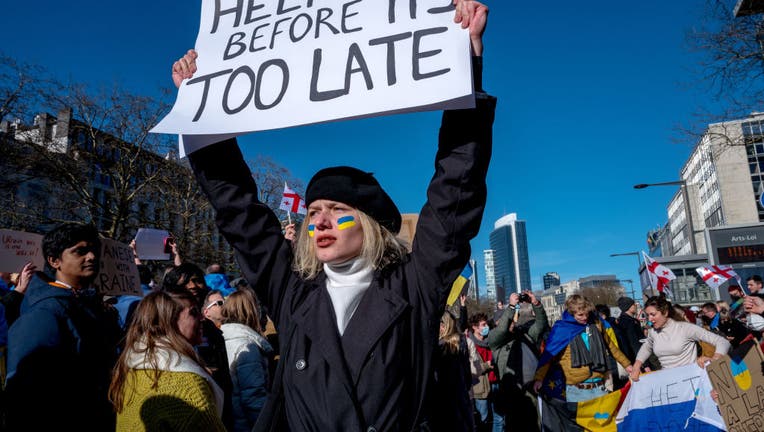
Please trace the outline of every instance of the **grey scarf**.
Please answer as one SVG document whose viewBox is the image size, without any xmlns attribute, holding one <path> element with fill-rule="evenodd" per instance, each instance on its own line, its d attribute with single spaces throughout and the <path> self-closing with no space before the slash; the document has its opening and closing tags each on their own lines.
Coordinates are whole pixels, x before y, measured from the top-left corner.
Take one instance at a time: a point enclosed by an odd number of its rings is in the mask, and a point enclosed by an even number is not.
<svg viewBox="0 0 764 432">
<path fill-rule="evenodd" d="M 588 333 L 589 347 L 588 350 L 585 343 L 580 335 L 573 340 L 570 345 L 571 351 L 571 366 L 574 368 L 588 366 L 592 372 L 605 372 L 608 370 L 606 360 L 606 348 L 604 343 L 603 336 L 595 324 L 589 324 L 585 331 Z"/>
</svg>

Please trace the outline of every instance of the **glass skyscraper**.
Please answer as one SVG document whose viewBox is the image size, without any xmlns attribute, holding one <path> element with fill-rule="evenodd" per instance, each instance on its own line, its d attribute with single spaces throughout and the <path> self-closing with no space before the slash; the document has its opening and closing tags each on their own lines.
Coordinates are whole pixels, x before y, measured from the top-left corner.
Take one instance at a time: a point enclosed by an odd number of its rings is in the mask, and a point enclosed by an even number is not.
<svg viewBox="0 0 764 432">
<path fill-rule="evenodd" d="M 525 221 L 518 220 L 515 212 L 501 218 L 495 222 L 494 228 L 489 237 L 491 248 L 494 252 L 494 269 L 496 292 L 496 298 L 505 301 L 509 293 L 532 289 L 531 282 Z"/>
</svg>

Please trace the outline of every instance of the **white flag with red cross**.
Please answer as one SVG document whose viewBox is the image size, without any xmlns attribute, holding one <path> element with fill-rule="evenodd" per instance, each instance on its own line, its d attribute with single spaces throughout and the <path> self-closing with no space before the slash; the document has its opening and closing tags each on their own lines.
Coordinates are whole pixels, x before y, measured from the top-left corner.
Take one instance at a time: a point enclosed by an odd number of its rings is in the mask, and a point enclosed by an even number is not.
<svg viewBox="0 0 764 432">
<path fill-rule="evenodd" d="M 306 215 L 307 213 L 307 209 L 305 205 L 305 201 L 294 191 L 288 187 L 286 183 L 285 184 L 282 200 L 279 209 L 287 211 L 291 213 L 296 213 Z"/>
<path fill-rule="evenodd" d="M 668 285 L 670 281 L 676 279 L 675 274 L 670 269 L 651 258 L 642 250 L 642 254 L 644 258 L 647 271 L 651 286 L 659 292 L 665 294 L 670 297 L 671 293 Z"/>
<path fill-rule="evenodd" d="M 696 270 L 706 284 L 710 287 L 716 289 L 729 279 L 734 278 L 738 281 L 739 286 L 741 283 L 741 279 L 732 268 L 731 266 L 724 266 L 709 265 L 698 267 Z"/>
</svg>

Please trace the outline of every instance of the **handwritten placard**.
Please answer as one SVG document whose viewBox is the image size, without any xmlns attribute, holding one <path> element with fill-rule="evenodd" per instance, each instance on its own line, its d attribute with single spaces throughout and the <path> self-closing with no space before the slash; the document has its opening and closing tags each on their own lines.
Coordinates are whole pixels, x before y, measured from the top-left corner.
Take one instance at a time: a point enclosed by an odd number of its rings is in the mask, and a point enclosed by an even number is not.
<svg viewBox="0 0 764 432">
<path fill-rule="evenodd" d="M 342 119 L 411 111 L 474 106 L 468 32 L 453 21 L 454 9 L 451 0 L 349 0 L 332 2 L 309 0 L 203 0 L 200 27 L 196 44 L 198 70 L 193 78 L 182 82 L 174 108 L 151 132 L 195 135 L 237 134 Z"/>
<path fill-rule="evenodd" d="M 762 375 L 762 366 L 764 359 L 761 349 L 755 341 L 750 341 L 743 344 L 718 360 L 711 363 L 707 368 L 708 373 L 714 388 L 718 394 L 718 402 L 721 413 L 729 432 L 747 432 L 757 430 L 764 430 L 764 375 Z"/>
<path fill-rule="evenodd" d="M 132 250 L 129 246 L 111 239 L 101 239 L 102 247 L 100 262 L 100 269 L 94 284 L 96 288 L 101 294 L 108 295 L 129 295 L 142 296 L 143 292 L 140 285 L 140 280 L 136 264 L 135 264 Z"/>
<path fill-rule="evenodd" d="M 18 231 L 2 229 L 0 232 L 0 271 L 5 272 L 19 272 L 26 263 L 31 262 L 36 266 L 38 270 L 42 270 L 44 266 L 44 259 L 42 249 L 42 235 Z"/>
</svg>

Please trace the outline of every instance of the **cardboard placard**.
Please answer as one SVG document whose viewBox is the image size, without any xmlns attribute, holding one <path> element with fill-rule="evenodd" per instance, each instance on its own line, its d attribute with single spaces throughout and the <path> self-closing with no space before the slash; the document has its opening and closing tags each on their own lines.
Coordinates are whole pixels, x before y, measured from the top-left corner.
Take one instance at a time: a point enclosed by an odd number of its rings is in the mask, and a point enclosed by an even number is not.
<svg viewBox="0 0 764 432">
<path fill-rule="evenodd" d="M 236 134 L 344 119 L 403 112 L 474 107 L 468 30 L 453 22 L 454 7 L 449 0 L 376 1 L 346 0 L 333 2 L 306 0 L 264 0 L 247 2 L 239 0 L 203 0 L 200 26 L 195 48 L 199 55 L 194 77 L 181 83 L 174 108 L 151 132 L 195 135 L 206 142 L 221 141 L 213 136 Z M 186 142 L 181 151 L 190 151 L 203 144 Z"/>
<path fill-rule="evenodd" d="M 167 238 L 171 237 L 169 231 L 147 228 L 140 228 L 137 232 L 135 239 L 136 245 L 136 251 L 140 260 L 170 260 L 170 254 L 164 252 L 165 242 Z"/>
<path fill-rule="evenodd" d="M 93 284 L 98 291 L 105 295 L 127 295 L 142 296 L 143 294 L 140 283 L 140 279 L 137 267 L 135 263 L 132 250 L 129 246 L 111 239 L 101 238 L 102 247 L 100 261 L 100 269 Z"/>
<path fill-rule="evenodd" d="M 44 259 L 42 249 L 42 242 L 43 236 L 38 234 L 2 229 L 0 232 L 0 272 L 18 273 L 28 262 L 32 262 L 40 271 L 44 268 Z"/>
<path fill-rule="evenodd" d="M 764 376 L 762 372 L 762 364 L 764 357 L 758 344 L 754 341 L 750 341 L 743 344 L 718 360 L 713 362 L 706 368 L 714 388 L 718 394 L 718 404 L 728 432 L 747 432 L 759 430 L 764 430 Z"/>
</svg>

